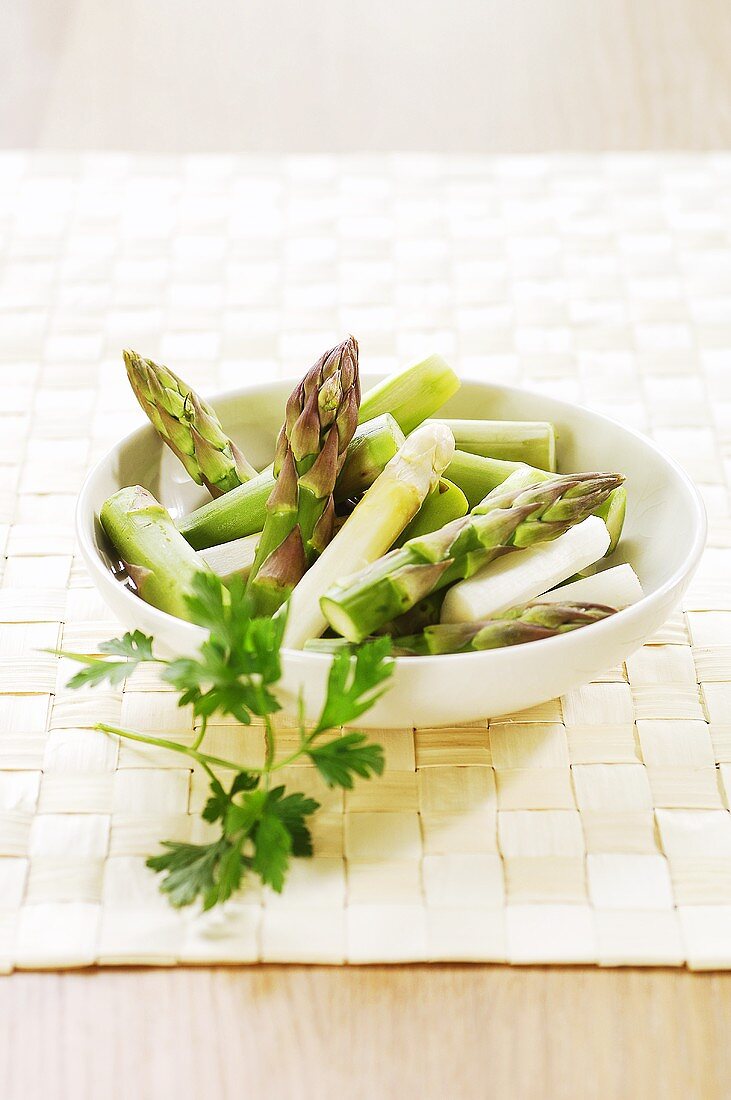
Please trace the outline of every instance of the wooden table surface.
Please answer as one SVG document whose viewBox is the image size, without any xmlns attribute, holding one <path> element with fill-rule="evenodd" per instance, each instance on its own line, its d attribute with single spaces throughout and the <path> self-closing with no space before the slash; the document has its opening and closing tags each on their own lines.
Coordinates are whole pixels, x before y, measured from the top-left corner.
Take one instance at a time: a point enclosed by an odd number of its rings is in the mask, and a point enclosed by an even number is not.
<svg viewBox="0 0 731 1100">
<path fill-rule="evenodd" d="M 272 4 L 242 3 L 238 0 L 130 0 L 122 6 L 90 0 L 4 0 L 0 55 L 5 95 L 0 98 L 0 145 L 54 149 L 126 149 L 153 152 L 221 151 L 312 152 L 395 150 L 485 152 L 627 149 L 690 149 L 728 147 L 731 137 L 731 7 L 726 0 L 462 0 L 450 4 L 417 0 L 277 1 Z"/>
<path fill-rule="evenodd" d="M 100 1100 L 180 1100 L 267 1095 L 276 1098 L 446 1098 L 583 1098 L 718 1100 L 729 1095 L 731 1004 L 731 976 L 672 971 L 438 966 L 427 967 L 317 968 L 264 966 L 260 968 L 16 974 L 0 982 L 0 1096 L 5 1100 Z"/>
</svg>

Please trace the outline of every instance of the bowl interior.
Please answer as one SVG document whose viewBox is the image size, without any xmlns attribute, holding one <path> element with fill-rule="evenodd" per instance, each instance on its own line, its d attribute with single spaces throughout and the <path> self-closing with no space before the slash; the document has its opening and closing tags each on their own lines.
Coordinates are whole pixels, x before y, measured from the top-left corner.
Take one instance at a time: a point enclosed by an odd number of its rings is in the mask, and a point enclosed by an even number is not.
<svg viewBox="0 0 731 1100">
<path fill-rule="evenodd" d="M 696 491 L 680 469 L 645 438 L 593 412 L 538 394 L 469 380 L 442 410 L 444 416 L 503 419 L 552 420 L 558 433 L 559 470 L 617 470 L 626 476 L 628 503 L 626 524 L 616 561 L 629 561 L 638 573 L 647 595 L 655 591 L 685 565 L 697 544 L 701 512 Z M 122 485 L 140 483 L 148 487 L 177 518 L 208 500 L 207 491 L 191 483 L 178 461 L 160 442 L 151 428 L 144 428 L 124 440 L 100 463 L 90 481 L 86 500 L 97 515 L 104 499 Z M 278 380 L 213 400 L 224 426 L 255 465 L 262 467 L 271 460 L 284 405 L 293 383 Z M 98 552 L 108 567 L 114 565 L 97 521 L 93 537 Z M 378 379 L 365 377 L 364 386 Z"/>
</svg>

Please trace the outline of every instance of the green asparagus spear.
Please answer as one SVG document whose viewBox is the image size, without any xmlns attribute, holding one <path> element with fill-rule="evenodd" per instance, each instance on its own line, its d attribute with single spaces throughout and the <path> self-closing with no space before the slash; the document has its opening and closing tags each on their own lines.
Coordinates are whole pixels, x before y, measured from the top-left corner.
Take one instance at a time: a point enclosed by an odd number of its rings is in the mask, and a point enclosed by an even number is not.
<svg viewBox="0 0 731 1100">
<path fill-rule="evenodd" d="M 345 463 L 336 483 L 335 500 L 342 500 L 365 491 L 375 480 L 403 443 L 403 431 L 407 432 L 436 412 L 459 388 L 459 379 L 440 356 L 434 355 L 387 378 L 363 396 L 359 411 L 359 426 L 348 449 Z M 202 549 L 251 534 L 262 529 L 265 517 L 265 505 L 274 484 L 274 475 L 269 469 L 247 484 L 226 494 L 224 498 L 205 504 L 179 521 L 179 529 L 196 549 Z M 487 493 L 486 489 L 471 503 L 476 503 Z"/>
<path fill-rule="evenodd" d="M 445 475 L 464 492 L 470 507 L 473 508 L 483 500 L 486 495 L 501 485 L 510 477 L 519 471 L 530 472 L 533 468 L 524 463 L 484 457 L 468 453 L 457 448 Z M 540 475 L 542 471 L 535 470 L 536 475 Z"/>
<path fill-rule="evenodd" d="M 467 499 L 461 489 L 443 477 L 437 486 L 425 500 L 419 511 L 398 540 L 395 545 L 400 546 L 412 538 L 435 531 L 452 521 L 466 515 L 469 510 Z"/>
<path fill-rule="evenodd" d="M 191 621 L 186 597 L 193 594 L 193 578 L 199 572 L 211 572 L 177 530 L 167 510 L 142 486 L 133 486 L 118 490 L 103 505 L 100 515 L 101 524 L 124 565 L 141 598 L 156 607 L 180 618 Z"/>
<path fill-rule="evenodd" d="M 404 441 L 405 436 L 395 419 L 389 413 L 385 413 L 358 426 L 348 447 L 343 465 L 335 485 L 335 500 L 339 501 L 358 496 L 370 487 L 399 449 Z"/>
<path fill-rule="evenodd" d="M 457 376 L 440 355 L 435 354 L 422 361 L 407 367 L 379 383 L 364 394 L 360 409 L 360 422 L 363 423 L 385 412 L 391 413 L 407 435 L 426 419 L 434 414 L 461 386 Z"/>
<path fill-rule="evenodd" d="M 625 518 L 627 501 L 627 491 L 623 485 L 613 491 L 602 506 L 594 513 L 604 520 L 610 535 L 610 545 L 607 551 L 607 556 L 613 553 L 616 548 L 622 533 Z"/>
<path fill-rule="evenodd" d="M 545 604 L 538 601 L 502 614 L 484 622 L 429 625 L 421 634 L 396 639 L 394 653 L 398 655 L 427 655 L 460 653 L 506 647 L 556 636 L 601 620 L 615 613 L 615 609 L 597 604 Z"/>
<path fill-rule="evenodd" d="M 156 364 L 132 351 L 124 350 L 123 355 L 130 384 L 140 404 L 160 436 L 181 461 L 189 475 L 198 484 L 205 484 L 213 496 L 217 497 L 255 477 L 257 472 L 233 441 L 227 437 L 213 409 L 168 368 Z"/>
<path fill-rule="evenodd" d="M 266 503 L 275 485 L 274 469 L 270 467 L 249 482 L 206 504 L 181 519 L 178 523 L 179 530 L 196 549 L 203 549 L 262 531 L 266 515 Z M 387 413 L 359 426 L 348 447 L 344 463 L 335 487 L 335 500 L 340 501 L 363 492 L 373 483 L 402 444 L 404 436 L 396 421 Z"/>
<path fill-rule="evenodd" d="M 475 507 L 485 496 L 510 478 L 512 484 L 517 484 L 520 476 L 526 486 L 548 480 L 552 475 L 541 469 L 522 463 L 479 456 L 457 449 L 446 473 L 450 480 L 459 486 L 465 494 L 471 507 Z M 620 538 L 624 522 L 627 496 L 625 486 L 619 486 L 595 513 L 606 522 L 610 535 L 610 544 L 607 554 L 612 554 Z"/>
<path fill-rule="evenodd" d="M 553 473 L 556 469 L 556 444 L 554 428 L 549 422 L 542 422 L 457 419 L 446 419 L 441 421 L 450 427 L 454 435 L 456 447 L 461 451 L 493 459 L 522 462 Z"/>
<path fill-rule="evenodd" d="M 283 604 L 307 569 L 332 539 L 334 528 L 334 487 L 357 424 L 360 395 L 357 343 L 352 336 L 323 355 L 294 390 L 287 403 L 285 422 L 280 433 L 274 463 L 275 486 L 267 501 L 267 514 L 247 587 L 258 615 L 271 615 Z"/>
<path fill-rule="evenodd" d="M 301 649 L 308 639 L 320 635 L 326 626 L 321 607 L 321 598 L 333 582 L 362 568 L 386 552 L 417 512 L 426 497 L 436 486 L 451 456 L 454 445 L 451 432 L 442 425 L 421 425 L 406 439 L 402 447 L 373 485 L 365 494 L 330 544 L 304 576 L 292 593 L 284 639 L 285 646 Z"/>
<path fill-rule="evenodd" d="M 487 496 L 470 514 L 429 535 L 414 539 L 352 576 L 335 583 L 322 598 L 321 607 L 326 619 L 336 632 L 352 641 L 359 642 L 388 622 L 401 615 L 430 594 L 474 573 L 506 550 L 525 547 L 555 538 L 590 515 L 623 480 L 616 474 L 585 474 L 555 475 L 541 483 L 525 487 L 522 473 L 518 470 L 515 488 L 510 480 Z"/>
</svg>

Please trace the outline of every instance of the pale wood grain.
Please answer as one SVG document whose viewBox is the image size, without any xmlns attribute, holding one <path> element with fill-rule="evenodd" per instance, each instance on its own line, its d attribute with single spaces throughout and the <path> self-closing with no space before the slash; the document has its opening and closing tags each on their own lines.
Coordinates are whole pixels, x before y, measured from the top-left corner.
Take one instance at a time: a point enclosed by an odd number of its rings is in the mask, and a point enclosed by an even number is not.
<svg viewBox="0 0 731 1100">
<path fill-rule="evenodd" d="M 270 4 L 243 4 L 238 0 L 132 0 L 121 6 L 91 0 L 8 0 L 7 31 L 0 38 L 5 93 L 0 108 L 0 143 L 60 148 L 123 148 L 158 152 L 204 150 L 322 151 L 421 150 L 467 152 L 728 147 L 731 142 L 731 7 L 725 0 L 459 0 L 449 4 L 411 0 L 352 0 L 346 5 L 330 0 L 275 0 Z"/>
<path fill-rule="evenodd" d="M 58 974 L 18 974 L 0 983 L 0 1094 L 4 1100 L 155 1100 L 245 1096 L 308 1098 L 473 1098 L 623 1100 L 632 1097 L 696 1100 L 720 1100 L 728 1095 L 731 977 L 659 971 L 524 970 L 438 966 L 429 968 L 320 969 L 260 967 L 256 969 Z"/>
</svg>

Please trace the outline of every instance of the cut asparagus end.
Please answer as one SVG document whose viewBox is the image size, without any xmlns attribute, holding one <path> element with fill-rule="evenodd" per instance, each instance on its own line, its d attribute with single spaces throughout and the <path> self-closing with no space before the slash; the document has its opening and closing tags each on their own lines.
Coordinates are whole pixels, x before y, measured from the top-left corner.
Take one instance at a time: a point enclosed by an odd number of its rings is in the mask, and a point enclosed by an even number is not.
<svg viewBox="0 0 731 1100">
<path fill-rule="evenodd" d="M 627 492 L 624 484 L 615 489 L 603 504 L 594 513 L 605 522 L 610 535 L 610 544 L 607 552 L 607 556 L 613 553 L 619 542 L 622 532 L 626 513 L 627 499 Z"/>
<path fill-rule="evenodd" d="M 629 606 L 643 598 L 644 593 L 638 576 L 629 564 L 623 564 L 569 583 L 541 594 L 539 599 L 543 603 L 586 602 L 611 606 L 620 609 Z"/>
<path fill-rule="evenodd" d="M 343 637 L 337 638 L 317 638 L 308 640 L 303 647 L 307 651 L 316 652 L 326 654 L 336 654 L 344 652 L 348 652 L 352 653 L 356 652 L 356 648 Z"/>
<path fill-rule="evenodd" d="M 250 572 L 254 559 L 257 545 L 260 537 L 260 533 L 255 533 L 245 537 L 220 545 L 208 548 L 197 552 L 198 558 L 217 574 L 224 581 L 230 580 L 235 576 L 239 576 L 246 580 Z"/>
<path fill-rule="evenodd" d="M 196 573 L 209 571 L 176 528 L 167 510 L 142 486 L 131 486 L 119 490 L 104 503 L 100 515 L 101 524 L 135 584 L 139 595 L 146 602 L 177 617 L 190 621 L 191 617 L 186 598 L 193 593 L 192 582 Z"/>
<path fill-rule="evenodd" d="M 394 417 L 385 413 L 361 425 L 357 430 L 347 450 L 346 459 L 335 486 L 335 500 L 344 500 L 361 494 L 370 487 L 388 463 L 395 455 L 404 442 L 405 436 Z"/>
<path fill-rule="evenodd" d="M 302 578 L 292 593 L 283 644 L 299 649 L 310 639 L 320 635 L 327 624 L 321 600 L 336 581 L 364 568 L 386 552 L 417 512 L 428 493 L 435 488 L 451 456 L 454 444 L 451 433 L 441 425 L 425 425 L 412 433 L 367 492 L 322 554 Z"/>
<path fill-rule="evenodd" d="M 360 642 L 363 637 L 357 629 L 351 614 L 345 609 L 340 607 L 333 599 L 323 596 L 320 600 L 320 606 L 323 616 L 334 630 L 345 640 L 352 643 Z"/>
<path fill-rule="evenodd" d="M 396 542 L 396 546 L 401 546 L 408 540 L 437 530 L 454 520 L 465 516 L 469 509 L 467 498 L 460 488 L 443 477 L 436 488 L 428 495 L 417 514 Z"/>
<path fill-rule="evenodd" d="M 460 386 L 459 378 L 442 357 L 435 354 L 392 375 L 377 384 L 363 396 L 360 407 L 359 420 L 363 423 L 384 413 L 391 413 L 407 435 L 420 424 L 435 413 L 456 393 Z"/>
<path fill-rule="evenodd" d="M 441 421 L 449 426 L 453 433 L 458 450 L 479 456 L 497 460 L 521 462 L 546 471 L 556 472 L 556 443 L 553 425 L 546 422 L 474 420 L 468 419 L 446 419 Z"/>
<path fill-rule="evenodd" d="M 485 566 L 471 577 L 453 586 L 446 595 L 441 612 L 441 623 L 453 623 L 485 620 L 518 605 L 524 604 L 603 556 L 609 544 L 609 535 L 603 521 L 594 516 L 590 516 L 553 541 L 503 556 Z"/>
</svg>

